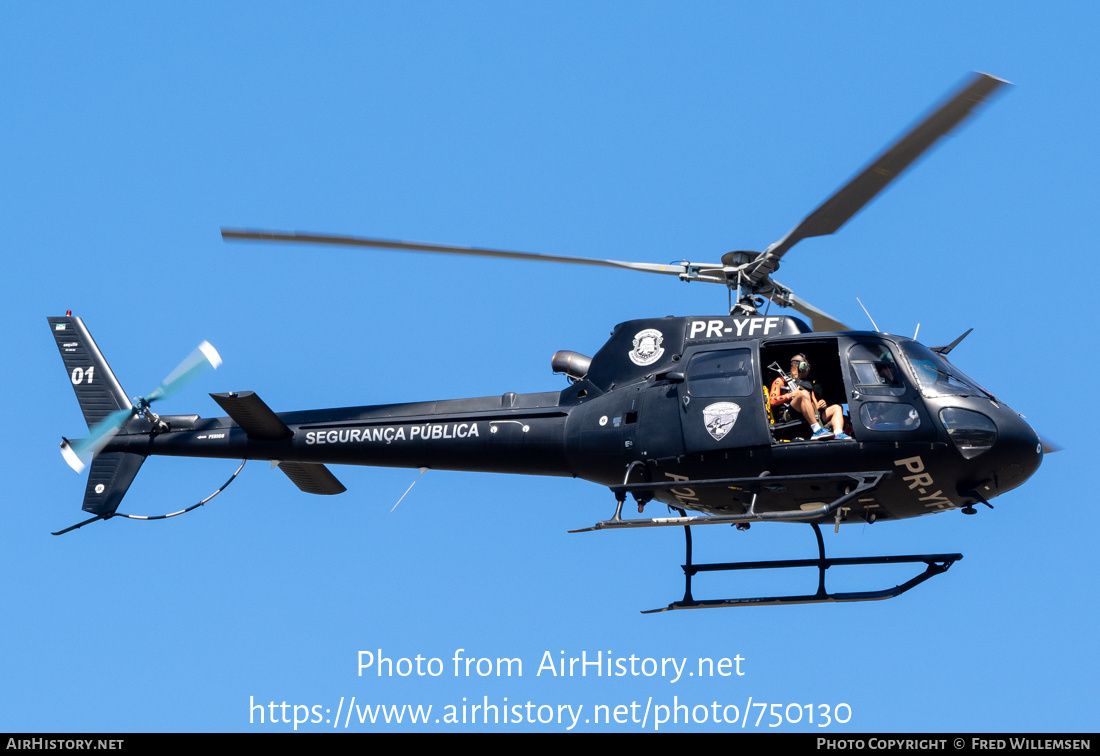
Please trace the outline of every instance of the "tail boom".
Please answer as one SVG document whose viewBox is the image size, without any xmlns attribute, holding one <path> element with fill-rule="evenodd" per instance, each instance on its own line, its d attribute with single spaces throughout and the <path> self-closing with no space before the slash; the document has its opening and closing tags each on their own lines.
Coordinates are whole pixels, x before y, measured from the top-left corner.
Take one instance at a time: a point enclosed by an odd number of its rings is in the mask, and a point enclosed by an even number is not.
<svg viewBox="0 0 1100 756">
<path fill-rule="evenodd" d="M 233 416 L 198 420 L 196 416 L 168 417 L 170 431 L 157 433 L 121 433 L 111 440 L 104 450 L 151 455 L 264 460 L 304 464 L 334 464 L 573 476 L 566 454 L 565 425 L 569 408 L 557 406 L 558 393 L 510 395 L 514 405 L 502 409 L 500 397 L 282 413 L 274 413 L 250 391 L 212 396 Z"/>
</svg>

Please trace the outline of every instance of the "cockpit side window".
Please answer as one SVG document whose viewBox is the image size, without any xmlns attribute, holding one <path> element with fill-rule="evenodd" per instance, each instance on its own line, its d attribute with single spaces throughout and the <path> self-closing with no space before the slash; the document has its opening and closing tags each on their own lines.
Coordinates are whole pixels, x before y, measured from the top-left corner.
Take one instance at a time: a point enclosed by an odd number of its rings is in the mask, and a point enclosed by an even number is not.
<svg viewBox="0 0 1100 756">
<path fill-rule="evenodd" d="M 902 396 L 906 392 L 898 366 L 890 350 L 885 344 L 858 343 L 850 348 L 848 357 L 852 382 L 859 392 L 869 395 L 879 395 Z"/>
</svg>

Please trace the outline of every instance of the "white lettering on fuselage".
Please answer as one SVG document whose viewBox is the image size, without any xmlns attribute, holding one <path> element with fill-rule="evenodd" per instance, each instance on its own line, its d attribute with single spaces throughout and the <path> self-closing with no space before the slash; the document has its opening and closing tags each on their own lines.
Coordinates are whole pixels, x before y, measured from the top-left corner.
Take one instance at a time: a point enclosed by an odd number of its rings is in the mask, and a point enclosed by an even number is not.
<svg viewBox="0 0 1100 756">
<path fill-rule="evenodd" d="M 479 437 L 478 423 L 447 423 L 404 426 L 384 426 L 308 431 L 305 435 L 305 443 L 309 445 L 358 443 L 382 443 L 389 444 L 396 441 L 465 439 Z"/>
<path fill-rule="evenodd" d="M 688 339 L 717 339 L 731 337 L 735 333 L 737 338 L 760 336 L 766 336 L 782 332 L 782 317 L 755 317 L 751 318 L 740 318 L 727 321 L 716 319 L 706 321 L 702 320 L 690 321 Z"/>
<path fill-rule="evenodd" d="M 917 501 L 924 502 L 924 508 L 934 508 L 936 512 L 955 507 L 948 497 L 944 496 L 942 490 L 937 490 L 933 493 L 928 493 L 934 484 L 932 476 L 924 471 L 925 467 L 920 455 L 909 458 L 894 461 L 895 466 L 903 466 L 913 474 L 904 476 L 903 480 L 907 482 L 910 490 L 917 489 L 920 496 Z"/>
<path fill-rule="evenodd" d="M 691 508 L 699 503 L 699 499 L 693 489 L 684 487 L 680 488 L 670 489 L 670 492 L 683 507 L 687 508 Z M 665 476 L 670 479 L 677 482 L 690 480 L 689 477 L 666 472 Z"/>
</svg>

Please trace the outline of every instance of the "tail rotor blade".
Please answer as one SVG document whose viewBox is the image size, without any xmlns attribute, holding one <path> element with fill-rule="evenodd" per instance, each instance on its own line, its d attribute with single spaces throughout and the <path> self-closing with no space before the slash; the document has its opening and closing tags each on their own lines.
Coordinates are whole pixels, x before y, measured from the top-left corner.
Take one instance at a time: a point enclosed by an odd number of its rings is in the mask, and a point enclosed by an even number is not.
<svg viewBox="0 0 1100 756">
<path fill-rule="evenodd" d="M 210 342 L 204 341 L 145 398 L 149 403 L 169 397 L 211 367 L 215 369 L 222 364 L 222 359 Z"/>
<path fill-rule="evenodd" d="M 83 471 L 89 460 L 106 446 L 131 417 L 146 409 L 151 402 L 170 396 L 206 370 L 218 367 L 222 362 L 219 354 L 209 342 L 204 341 L 146 397 L 136 400 L 137 406 L 112 412 L 90 430 L 88 437 L 71 442 L 65 439 L 61 445 L 61 452 L 67 464 L 78 472 Z"/>
<path fill-rule="evenodd" d="M 77 472 L 81 472 L 89 459 L 101 450 L 118 432 L 121 428 L 134 413 L 134 409 L 121 409 L 111 413 L 92 429 L 88 437 L 72 442 L 65 441 L 62 445 L 62 454 L 68 464 Z"/>
<path fill-rule="evenodd" d="M 66 462 L 75 472 L 80 473 L 87 467 L 86 462 L 73 450 L 72 445 L 68 440 L 63 438 L 60 449 L 63 457 Z"/>
</svg>

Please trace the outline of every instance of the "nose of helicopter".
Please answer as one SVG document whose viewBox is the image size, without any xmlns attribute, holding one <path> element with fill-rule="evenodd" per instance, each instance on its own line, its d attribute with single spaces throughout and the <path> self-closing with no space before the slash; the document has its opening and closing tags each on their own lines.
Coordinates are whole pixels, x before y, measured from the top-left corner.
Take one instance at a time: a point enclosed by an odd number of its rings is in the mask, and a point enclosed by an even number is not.
<svg viewBox="0 0 1100 756">
<path fill-rule="evenodd" d="M 982 466 L 984 482 L 978 487 L 985 497 L 990 498 L 1007 492 L 1021 485 L 1038 470 L 1044 456 L 1044 444 L 1037 433 L 1020 415 L 1003 405 L 995 415 L 996 440 L 986 457 Z"/>
<path fill-rule="evenodd" d="M 957 489 L 960 495 L 987 500 L 1020 486 L 1039 469 L 1044 452 L 1044 445 L 1038 435 L 1022 417 L 1004 405 L 996 405 L 996 410 L 970 403 L 967 408 L 959 406 L 947 407 L 940 411 L 940 418 L 953 444 L 966 461 L 959 477 Z"/>
<path fill-rule="evenodd" d="M 1007 408 L 1003 408 L 1007 411 L 997 419 L 998 433 L 998 441 L 994 448 L 996 464 L 995 480 L 998 495 L 1012 489 L 1022 484 L 1037 471 L 1043 459 L 1044 445 L 1037 432 L 1021 417 Z"/>
</svg>

